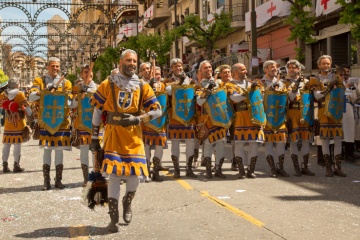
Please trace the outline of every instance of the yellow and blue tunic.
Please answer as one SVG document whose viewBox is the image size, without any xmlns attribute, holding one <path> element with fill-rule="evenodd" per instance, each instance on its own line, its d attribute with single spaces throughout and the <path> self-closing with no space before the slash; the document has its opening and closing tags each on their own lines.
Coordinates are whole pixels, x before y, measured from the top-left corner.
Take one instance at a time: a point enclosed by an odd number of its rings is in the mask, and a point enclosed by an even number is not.
<svg viewBox="0 0 360 240">
<path fill-rule="evenodd" d="M 102 171 L 109 174 L 113 173 L 119 176 L 127 176 L 131 175 L 142 176 L 148 176 L 148 171 L 146 162 L 144 145 L 142 139 L 142 132 L 141 125 L 123 127 L 125 126 L 115 125 L 107 123 L 105 128 L 104 139 L 104 160 L 102 166 Z M 114 84 L 115 98 L 116 106 L 114 106 L 114 101 L 111 88 L 111 84 L 108 80 L 104 80 L 100 85 L 94 94 L 91 99 L 91 104 L 101 111 L 114 112 L 116 108 L 119 113 L 130 113 L 135 114 L 139 112 L 139 105 L 142 106 L 144 111 L 147 112 L 151 110 L 155 110 L 160 108 L 160 104 L 157 100 L 155 95 L 149 84 L 144 83 L 142 87 L 142 103 L 139 104 L 140 98 L 140 90 L 139 88 L 131 92 L 122 90 L 118 86 Z"/>
<path fill-rule="evenodd" d="M 65 149 L 71 149 L 71 140 L 70 121 L 69 117 L 66 117 L 61 125 L 59 130 L 54 134 L 52 134 L 43 128 L 43 126 L 40 126 L 40 134 L 39 143 L 40 147 L 46 147 L 44 148 L 53 147 L 57 147 Z M 45 84 L 42 78 L 38 77 L 34 79 L 33 84 L 30 91 L 32 92 L 36 92 L 40 93 L 40 91 L 45 89 Z M 61 92 L 71 92 L 72 88 L 72 83 L 68 80 L 64 79 L 64 84 L 59 85 L 56 91 Z"/>
<path fill-rule="evenodd" d="M 234 102 L 231 100 L 232 105 L 233 105 L 236 112 L 236 118 L 234 122 L 234 141 L 241 141 L 252 142 L 250 141 L 263 142 L 264 140 L 264 133 L 261 126 L 251 122 L 251 118 L 250 113 L 248 108 L 248 104 L 247 99 L 239 103 Z M 250 89 L 251 85 L 246 89 L 242 88 L 233 81 L 228 81 L 225 85 L 229 95 L 236 93 L 240 94 L 245 93 Z"/>
<path fill-rule="evenodd" d="M 14 113 L 9 110 L 5 110 L 5 115 L 4 132 L 2 142 L 4 143 L 11 144 L 22 143 L 23 141 L 23 131 L 26 125 L 26 123 L 25 116 L 21 117 L 18 112 L 14 112 Z M 23 92 L 19 91 L 15 97 L 12 101 L 13 102 L 17 103 L 18 105 L 19 110 L 21 110 L 23 105 L 24 107 L 28 106 L 25 96 Z M 4 92 L 0 94 L 0 99 L 3 101 L 8 99 Z"/>
<path fill-rule="evenodd" d="M 167 138 L 166 134 L 167 126 L 166 123 L 161 130 L 159 132 L 149 127 L 144 124 L 142 124 L 142 128 L 143 138 L 144 143 L 151 146 L 165 146 L 166 144 Z M 165 92 L 165 84 L 161 82 L 157 82 L 155 87 L 154 88 L 155 91 L 158 92 Z"/>
</svg>

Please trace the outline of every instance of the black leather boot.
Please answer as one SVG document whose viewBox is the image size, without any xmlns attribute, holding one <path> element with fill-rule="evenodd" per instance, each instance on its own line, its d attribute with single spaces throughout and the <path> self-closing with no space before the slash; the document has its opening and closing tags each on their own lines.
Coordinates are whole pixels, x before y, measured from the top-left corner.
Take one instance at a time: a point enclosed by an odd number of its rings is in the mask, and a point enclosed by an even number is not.
<svg viewBox="0 0 360 240">
<path fill-rule="evenodd" d="M 293 163 L 295 171 L 294 175 L 300 177 L 302 175 L 301 172 L 298 160 L 298 156 L 294 154 L 291 155 L 291 156 Z"/>
<path fill-rule="evenodd" d="M 3 162 L 3 173 L 7 173 L 11 172 L 11 171 L 8 166 L 8 162 Z"/>
<path fill-rule="evenodd" d="M 325 176 L 328 177 L 333 177 L 334 173 L 332 170 L 332 165 L 330 157 L 330 155 L 326 154 L 323 155 L 324 158 L 326 170 L 326 172 Z"/>
<path fill-rule="evenodd" d="M 273 156 L 269 155 L 266 158 L 266 159 L 271 169 L 271 173 L 270 176 L 276 178 L 277 176 L 277 167 L 276 169 L 274 161 Z"/>
<path fill-rule="evenodd" d="M 156 157 L 153 157 L 153 172 L 152 179 L 153 181 L 162 182 L 164 178 L 160 177 L 159 173 L 160 167 L 160 159 Z"/>
<path fill-rule="evenodd" d="M 193 156 L 190 156 L 186 165 L 186 176 L 193 178 L 197 178 L 197 177 L 194 173 L 192 169 L 193 160 Z"/>
<path fill-rule="evenodd" d="M 239 179 L 245 179 L 245 172 L 243 163 L 243 159 L 241 157 L 237 156 L 236 158 L 235 156 L 235 160 L 237 164 L 239 173 Z"/>
<path fill-rule="evenodd" d="M 247 177 L 250 178 L 256 178 L 256 175 L 254 173 L 257 159 L 257 155 L 256 157 L 252 157 L 251 160 L 250 164 L 247 169 Z"/>
<path fill-rule="evenodd" d="M 307 154 L 303 156 L 303 161 L 301 169 L 301 173 L 305 175 L 311 176 L 315 176 L 315 173 L 311 172 L 308 168 L 309 154 Z"/>
<path fill-rule="evenodd" d="M 171 156 L 174 167 L 174 172 L 173 177 L 176 178 L 180 178 L 180 171 L 179 162 L 177 157 L 172 155 L 173 156 Z"/>
<path fill-rule="evenodd" d="M 55 180 L 55 188 L 63 189 L 66 187 L 62 184 L 61 179 L 62 181 L 63 164 L 60 164 L 56 166 L 56 176 L 54 180 Z"/>
<path fill-rule="evenodd" d="M 334 174 L 341 177 L 346 177 L 346 175 L 341 169 L 341 162 L 342 156 L 340 155 L 336 155 L 335 158 L 335 164 L 336 168 L 334 168 Z"/>
<path fill-rule="evenodd" d="M 198 166 L 197 164 L 199 156 L 199 149 L 194 149 L 193 162 L 193 163 L 192 167 L 195 168 Z"/>
<path fill-rule="evenodd" d="M 290 175 L 286 173 L 283 167 L 284 163 L 284 159 L 285 157 L 284 155 L 280 155 L 279 158 L 278 166 L 279 166 L 277 170 L 278 175 L 282 176 L 283 177 L 289 177 Z"/>
<path fill-rule="evenodd" d="M 14 166 L 13 171 L 15 173 L 23 172 L 25 169 L 20 167 L 20 163 L 19 165 L 21 156 L 20 154 L 18 161 L 19 162 L 14 162 Z"/>
<path fill-rule="evenodd" d="M 133 192 L 129 192 L 124 196 L 122 201 L 123 205 L 123 220 L 127 223 L 129 224 L 131 222 L 132 218 L 132 216 L 131 203 L 134 197 L 136 192 L 134 190 Z"/>
<path fill-rule="evenodd" d="M 88 166 L 84 164 L 81 164 L 82 171 L 83 175 L 83 179 L 84 179 L 82 186 L 85 187 L 87 185 L 88 179 Z"/>
<path fill-rule="evenodd" d="M 119 215 L 118 204 L 118 200 L 114 198 L 110 198 L 108 199 L 109 211 L 110 219 L 111 221 L 107 227 L 107 230 L 112 233 L 114 233 L 118 232 L 118 228 L 117 225 L 119 221 Z"/>
<path fill-rule="evenodd" d="M 239 170 L 238 167 L 238 163 L 236 161 L 235 157 L 232 158 L 231 170 L 234 171 L 238 171 Z"/>
<path fill-rule="evenodd" d="M 322 146 L 317 146 L 317 164 L 324 167 L 325 165 L 325 163 L 322 150 Z"/>
<path fill-rule="evenodd" d="M 212 177 L 211 161 L 211 158 L 210 157 L 206 157 L 205 156 L 204 161 L 206 168 L 206 178 L 211 179 Z"/>
<path fill-rule="evenodd" d="M 215 166 L 215 176 L 223 179 L 226 179 L 226 177 L 222 172 L 222 166 L 224 162 L 224 158 L 221 158 L 219 162 L 219 165 Z"/>
<path fill-rule="evenodd" d="M 43 191 L 51 189 L 50 180 L 50 166 L 46 164 L 44 164 L 43 167 L 44 184 L 44 186 L 42 188 Z"/>
</svg>

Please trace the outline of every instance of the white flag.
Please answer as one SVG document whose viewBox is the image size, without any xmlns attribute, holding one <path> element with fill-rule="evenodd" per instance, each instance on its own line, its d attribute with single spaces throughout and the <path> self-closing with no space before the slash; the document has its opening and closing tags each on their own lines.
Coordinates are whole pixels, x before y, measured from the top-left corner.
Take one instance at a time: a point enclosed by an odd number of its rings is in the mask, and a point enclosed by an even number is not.
<svg viewBox="0 0 360 240">
<path fill-rule="evenodd" d="M 340 4 L 336 4 L 336 0 L 317 0 L 316 10 L 316 14 L 317 18 L 319 16 L 328 14 L 340 8 L 341 8 L 341 6 Z"/>
</svg>

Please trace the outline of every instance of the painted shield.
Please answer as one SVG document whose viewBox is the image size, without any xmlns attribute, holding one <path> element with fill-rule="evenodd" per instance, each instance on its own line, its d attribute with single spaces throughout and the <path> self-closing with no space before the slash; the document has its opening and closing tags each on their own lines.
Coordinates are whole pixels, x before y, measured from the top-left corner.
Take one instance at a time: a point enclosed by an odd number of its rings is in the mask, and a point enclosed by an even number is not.
<svg viewBox="0 0 360 240">
<path fill-rule="evenodd" d="M 207 100 L 204 104 L 205 109 L 208 114 L 210 121 L 212 125 L 222 127 L 228 129 L 231 125 L 235 117 L 234 111 L 229 101 L 228 101 L 226 89 L 220 88 L 211 93 L 210 95 L 207 99 Z"/>
<path fill-rule="evenodd" d="M 145 125 L 158 132 L 162 131 L 163 128 L 166 123 L 167 123 L 168 119 L 167 106 L 167 102 L 168 98 L 166 93 L 162 92 L 155 92 L 155 94 L 161 106 L 162 111 L 162 115 L 161 116 L 146 123 L 145 124 Z"/>
<path fill-rule="evenodd" d="M 267 120 L 266 125 L 272 129 L 275 132 L 285 123 L 286 119 L 287 94 L 286 92 L 276 91 L 265 91 L 264 102 L 265 114 L 266 112 Z"/>
<path fill-rule="evenodd" d="M 172 117 L 186 126 L 194 119 L 195 115 L 195 89 L 194 85 L 177 85 L 172 87 Z"/>
<path fill-rule="evenodd" d="M 92 94 L 90 93 L 88 93 L 83 96 L 82 94 L 78 94 L 77 98 L 78 102 L 78 114 L 80 117 L 79 126 L 82 130 L 83 129 L 89 133 L 91 133 L 92 127 L 92 120 L 93 108 L 90 103 L 90 101 Z"/>
<path fill-rule="evenodd" d="M 65 119 L 69 113 L 68 103 L 67 102 L 68 98 L 68 94 L 61 92 L 56 92 L 52 93 L 46 90 L 42 90 L 40 94 L 40 103 L 39 118 L 39 122 L 40 126 L 47 130 L 52 134 L 55 134 L 60 128 Z"/>
<path fill-rule="evenodd" d="M 311 91 L 307 90 L 305 91 L 301 91 L 300 102 L 300 109 L 301 115 L 300 122 L 309 126 L 313 126 L 314 122 L 314 97 Z"/>
<path fill-rule="evenodd" d="M 259 89 L 253 89 L 253 88 L 247 93 L 248 107 L 250 116 L 252 124 L 256 124 L 261 126 L 265 126 L 266 124 L 266 117 L 263 104 L 261 92 Z"/>
<path fill-rule="evenodd" d="M 337 87 L 330 91 L 330 92 L 325 98 L 325 109 L 326 109 L 325 113 L 327 117 L 328 117 L 337 123 L 341 122 L 342 120 L 344 108 L 345 92 L 344 88 L 340 87 Z"/>
</svg>

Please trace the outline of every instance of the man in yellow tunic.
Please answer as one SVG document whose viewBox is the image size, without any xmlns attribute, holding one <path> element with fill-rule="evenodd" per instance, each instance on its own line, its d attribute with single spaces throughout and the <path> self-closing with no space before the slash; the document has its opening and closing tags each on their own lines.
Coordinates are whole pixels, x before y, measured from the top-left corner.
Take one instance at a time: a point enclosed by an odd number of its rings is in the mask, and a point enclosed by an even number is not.
<svg viewBox="0 0 360 240">
<path fill-rule="evenodd" d="M 102 111 L 107 111 L 106 126 L 104 136 L 104 159 L 102 165 L 102 172 L 109 174 L 108 192 L 109 212 L 111 221 L 107 228 L 111 232 L 117 232 L 119 219 L 118 201 L 120 193 L 120 180 L 126 180 L 126 191 L 122 201 L 123 205 L 123 218 L 126 223 L 130 223 L 132 218 L 131 203 L 134 197 L 141 178 L 148 175 L 144 146 L 142 139 L 142 131 L 140 123 L 161 116 L 161 108 L 150 85 L 140 80 L 135 73 L 138 59 L 135 51 L 128 49 L 123 51 L 120 57 L 119 68 L 119 73 L 114 75 L 110 82 L 108 79 L 102 82 L 93 96 L 92 95 L 91 103 L 94 107 L 93 117 L 92 142 L 90 146 L 90 150 L 99 150 L 100 146 L 98 137 Z"/>
<path fill-rule="evenodd" d="M 44 185 L 42 190 L 48 190 L 51 188 L 50 181 L 51 153 L 53 149 L 55 152 L 55 164 L 56 168 L 55 187 L 61 189 L 65 188 L 61 181 L 62 180 L 63 164 L 63 150 L 71 150 L 71 143 L 70 139 L 71 135 L 70 128 L 70 120 L 66 115 L 57 133 L 52 134 L 41 126 L 39 143 L 40 147 L 44 149 L 43 160 L 43 167 Z M 40 91 L 45 90 L 61 92 L 71 92 L 72 88 L 72 85 L 70 81 L 65 79 L 59 75 L 60 71 L 60 58 L 52 57 L 48 59 L 47 70 L 47 74 L 42 78 L 37 76 L 34 80 L 29 97 L 29 101 L 40 101 Z M 68 101 L 67 105 L 71 105 L 71 101 Z"/>
<path fill-rule="evenodd" d="M 5 111 L 5 119 L 3 141 L 2 157 L 3 163 L 3 173 L 11 172 L 8 166 L 8 161 L 10 150 L 11 145 L 15 146 L 13 150 L 14 161 L 14 165 L 13 172 L 15 173 L 25 171 L 19 165 L 21 154 L 21 143 L 24 141 L 23 136 L 23 132 L 26 125 L 25 117 L 25 113 L 30 117 L 32 113 L 28 103 L 23 92 L 19 91 L 18 87 L 19 85 L 19 79 L 15 78 L 11 78 L 8 82 L 8 86 L 6 90 L 0 94 L 0 100 Z"/>
<path fill-rule="evenodd" d="M 84 181 L 83 182 L 83 187 L 87 185 L 89 169 L 88 171 L 89 161 L 89 145 L 91 141 L 91 132 L 88 132 L 87 130 L 80 127 L 81 115 L 78 114 L 80 109 L 79 108 L 77 96 L 74 95 L 74 99 L 73 99 L 71 107 L 75 115 L 74 124 L 74 130 L 76 130 L 80 143 L 80 159 L 83 176 Z M 87 64 L 81 67 L 80 77 L 81 77 L 73 89 L 73 94 L 77 94 L 81 95 L 87 93 L 94 93 L 96 90 L 96 85 L 92 78 L 92 72 L 90 72 L 90 66 Z"/>
</svg>

